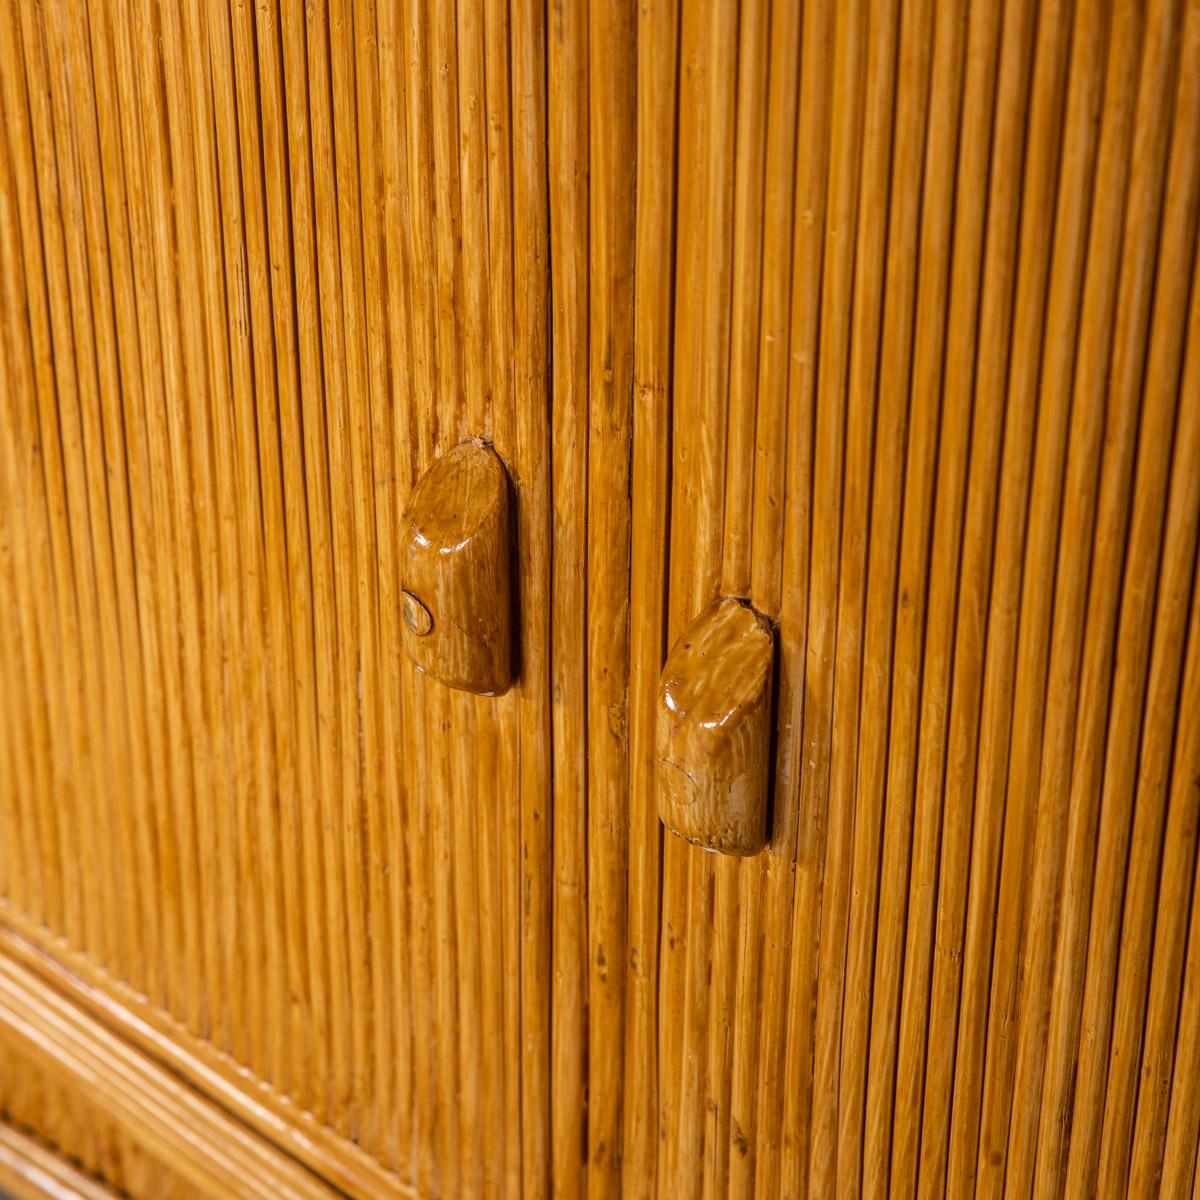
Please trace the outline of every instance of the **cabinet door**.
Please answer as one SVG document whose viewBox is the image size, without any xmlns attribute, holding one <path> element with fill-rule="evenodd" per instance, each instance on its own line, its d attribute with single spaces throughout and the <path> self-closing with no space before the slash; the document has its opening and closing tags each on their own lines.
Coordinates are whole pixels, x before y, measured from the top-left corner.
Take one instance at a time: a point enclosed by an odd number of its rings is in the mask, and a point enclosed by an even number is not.
<svg viewBox="0 0 1200 1200">
<path fill-rule="evenodd" d="M 35 4 L 0 9 L 0 1069 L 51 1073 L 0 1095 L 93 1153 L 51 1110 L 58 1095 L 106 1099 L 122 1156 L 110 1183 L 154 1177 L 140 1150 L 179 1149 L 180 1187 L 233 1192 L 274 1194 L 600 1196 L 1127 1195 L 1189 1194 L 1200 1133 L 1200 907 L 1194 905 L 1200 769 L 1200 648 L 1194 575 L 1200 508 L 1200 8 L 1167 0 L 1122 5 L 920 0 L 646 0 L 630 3 L 121 0 Z M 661 828 L 655 706 L 661 667 L 681 631 L 719 595 L 742 598 L 770 621 L 777 646 L 767 848 L 747 859 L 705 855 Z M 415 670 L 404 653 L 405 508 L 421 474 L 467 438 L 491 443 L 511 481 L 516 684 L 498 698 L 454 691 Z M 204 1146 L 240 1148 L 208 1166 Z"/>
<path fill-rule="evenodd" d="M 0 228 L 4 289 L 0 419 L 0 931 L 6 955 L 68 966 L 55 982 L 348 1192 L 437 1196 L 543 1194 L 549 1171 L 550 956 L 549 301 L 544 10 L 537 4 L 283 4 L 116 2 L 5 5 L 0 13 Z M 460 440 L 486 438 L 508 465 L 516 516 L 519 681 L 490 700 L 452 691 L 414 671 L 401 648 L 401 514 L 417 475 Z M 0 1032 L 19 1041 L 14 1010 L 0 1004 Z"/>
<path fill-rule="evenodd" d="M 1190 1195 L 1196 1148 L 1196 769 L 1200 754 L 1200 642 L 1194 581 L 1200 470 L 1200 289 L 1196 288 L 1200 14 L 1174 6 L 679 2 L 639 10 L 636 412 L 634 430 L 629 941 L 625 1035 L 624 1195 L 1153 1195 Z M 654 826 L 653 678 L 679 631 L 720 593 L 746 597 L 778 626 L 777 711 L 769 846 L 751 860 L 706 855 Z"/>
</svg>

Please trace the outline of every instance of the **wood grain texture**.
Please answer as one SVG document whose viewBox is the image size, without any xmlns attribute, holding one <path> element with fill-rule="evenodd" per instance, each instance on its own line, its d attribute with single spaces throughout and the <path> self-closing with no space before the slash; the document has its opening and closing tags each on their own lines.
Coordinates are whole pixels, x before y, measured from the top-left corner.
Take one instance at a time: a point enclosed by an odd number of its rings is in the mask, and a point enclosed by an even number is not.
<svg viewBox="0 0 1200 1200">
<path fill-rule="evenodd" d="M 268 1138 L 313 1142 L 336 1186 L 368 1195 L 419 1185 L 424 1195 L 542 1193 L 549 1178 L 551 766 L 549 655 L 550 481 L 545 15 L 538 5 L 265 4 L 140 1 L 31 7 L 16 0 L 0 9 L 0 243 L 3 247 L 0 493 L 2 891 L 7 912 L 48 951 L 86 969 L 96 1005 L 129 1001 L 203 1078 Z M 490 440 L 513 476 L 518 684 L 495 702 L 454 696 L 410 667 L 402 643 L 402 515 L 419 474 L 468 435 Z"/>
<path fill-rule="evenodd" d="M 41 1200 L 45 1197 L 77 1197 L 83 1200 L 106 1200 L 117 1194 L 102 1183 L 84 1173 L 34 1136 L 8 1125 L 0 1125 L 0 1185 L 13 1200 Z M 163 1195 L 186 1195 L 186 1192 L 173 1192 L 163 1188 Z"/>
<path fill-rule="evenodd" d="M 1197 919 L 1197 545 L 1200 540 L 1200 7 L 1195 0 L 859 0 L 277 1 L 0 0 L 0 1024 L 8 1058 L 38 1056 L 48 1092 L 32 1106 L 90 1161 L 99 1144 L 52 1109 L 72 1089 L 100 1090 L 119 1129 L 103 1178 L 138 1195 L 170 1189 L 132 1147 L 175 1156 L 200 1191 L 330 1187 L 350 1195 L 736 1197 L 1194 1196 L 1200 1185 L 1200 923 Z M 770 774 L 742 857 L 701 855 L 659 824 L 658 684 L 671 647 L 717 596 L 771 624 L 774 699 L 755 681 L 755 764 Z M 511 617 L 510 675 L 470 695 L 431 680 L 405 653 L 446 627 L 404 553 L 420 478 L 475 438 L 492 447 L 508 477 L 509 605 L 497 569 L 482 607 Z M 196 1103 L 212 1162 L 181 1135 Z"/>
<path fill-rule="evenodd" d="M 438 458 L 417 482 L 404 513 L 400 603 L 407 654 L 418 669 L 448 686 L 487 697 L 505 692 L 512 682 L 509 483 L 503 466 L 493 451 L 483 443 L 465 442 Z"/>
<path fill-rule="evenodd" d="M 639 193 L 638 227 L 674 233 L 669 545 L 664 606 L 671 638 L 722 587 L 779 620 L 780 664 L 772 841 L 761 860 L 712 862 L 664 842 L 660 882 L 658 1049 L 653 1077 L 630 1030 L 626 1082 L 657 1091 L 658 1153 L 640 1150 L 630 1186 L 664 1195 L 1089 1195 L 1107 1161 L 1101 1194 L 1155 1194 L 1161 1163 L 1178 1195 L 1193 1185 L 1191 1095 L 1166 1032 L 1189 1011 L 1185 956 L 1194 863 L 1186 799 L 1176 813 L 1179 843 L 1168 850 L 1163 830 L 1174 773 L 1165 752 L 1188 708 L 1179 689 L 1195 542 L 1175 480 L 1182 460 L 1198 468 L 1180 415 L 1195 409 L 1179 351 L 1196 276 L 1191 78 L 1193 6 L 742 4 L 732 13 L 688 1 L 645 10 L 639 117 L 646 135 L 678 128 L 674 195 L 654 170 L 651 212 Z M 662 247 L 639 258 L 639 295 L 660 304 Z M 651 422 L 635 427 L 634 460 L 652 464 L 667 440 Z M 635 353 L 651 365 L 664 332 L 647 311 Z M 782 335 L 791 370 L 781 392 L 775 357 Z M 1067 1181 L 1068 1154 L 1096 1164 Z"/>
<path fill-rule="evenodd" d="M 117 983 L 64 942 L 13 913 L 5 911 L 0 926 L 4 957 L 29 969 L 72 1004 L 103 1023 L 135 1050 L 162 1064 L 177 1076 L 234 1115 L 236 1119 L 303 1163 L 349 1196 L 404 1195 L 404 1184 L 375 1159 L 291 1101 L 256 1080 L 249 1087 L 244 1066 L 213 1048 L 212 1044 L 189 1033 L 185 1027 L 124 985 Z"/>
<path fill-rule="evenodd" d="M 658 692 L 657 723 L 659 815 L 668 830 L 701 849 L 742 856 L 757 853 L 766 842 L 774 643 L 773 633 L 767 619 L 730 597 L 717 599 L 684 629 L 665 662 Z"/>
<path fill-rule="evenodd" d="M 15 1200 L 36 1200 L 41 1197 L 99 1199 L 121 1194 L 162 1196 L 164 1200 L 200 1200 L 206 1193 L 148 1150 L 109 1114 L 96 1106 L 84 1091 L 58 1075 L 42 1070 L 36 1059 L 5 1042 L 0 1052 L 0 1189 Z"/>
<path fill-rule="evenodd" d="M 337 1192 L 294 1160 L 244 1129 L 218 1106 L 186 1086 L 150 1058 L 133 1052 L 95 1019 L 66 1002 L 25 967 L 7 962 L 0 964 L 0 1039 L 16 1053 L 12 1061 L 33 1062 L 51 1080 L 60 1080 L 96 1107 L 132 1141 L 206 1196 L 269 1195 L 293 1197 L 332 1197 Z"/>
</svg>

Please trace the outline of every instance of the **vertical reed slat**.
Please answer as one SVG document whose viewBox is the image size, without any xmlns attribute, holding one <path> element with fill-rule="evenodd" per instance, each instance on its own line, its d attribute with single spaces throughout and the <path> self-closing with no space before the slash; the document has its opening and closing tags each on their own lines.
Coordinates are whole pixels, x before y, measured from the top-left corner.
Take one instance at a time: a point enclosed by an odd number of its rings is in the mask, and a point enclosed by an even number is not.
<svg viewBox="0 0 1200 1200">
<path fill-rule="evenodd" d="M 552 1121 L 554 1184 L 558 1196 L 583 1196 L 588 1182 L 587 1113 L 585 1106 L 589 945 L 587 911 L 587 731 L 588 675 L 587 652 L 587 524 L 585 508 L 567 499 L 587 490 L 589 345 L 588 59 L 589 27 L 585 5 L 569 5 L 554 10 L 548 25 L 550 218 L 552 286 L 553 494 L 555 529 L 552 570 L 552 617 L 554 785 L 554 962 L 552 1091 L 555 1099 Z"/>
<path fill-rule="evenodd" d="M 855 795 L 861 728 L 863 645 L 866 629 L 868 549 L 884 540 L 872 524 L 872 478 L 877 418 L 892 415 L 880 406 L 878 395 L 888 221 L 891 181 L 899 15 L 899 4 L 870 5 L 867 29 L 861 121 L 858 213 L 846 225 L 856 229 L 848 368 L 843 382 L 835 365 L 833 386 L 847 388 L 842 496 L 842 518 L 833 689 L 831 755 L 828 784 L 828 820 L 821 895 L 821 922 L 816 984 L 813 1097 L 809 1137 L 808 1193 L 818 1195 L 837 1190 L 842 1166 L 840 1140 L 842 1040 L 855 839 L 858 834 Z M 874 594 L 890 607 L 884 588 Z"/>
<path fill-rule="evenodd" d="M 635 6 L 599 0 L 589 6 L 588 51 L 589 245 L 587 488 L 587 733 L 588 1065 L 587 1194 L 596 1197 L 621 1195 L 622 1063 L 627 910 L 626 873 L 629 839 L 627 824 L 630 540 L 633 515 L 630 503 L 633 371 L 634 174 L 628 167 L 636 152 L 635 96 L 628 84 L 627 67 L 635 52 Z"/>
<path fill-rule="evenodd" d="M 670 522 L 669 517 L 671 460 L 676 178 L 673 150 L 677 129 L 679 0 L 637 6 L 637 153 L 639 161 L 670 162 L 670 167 L 642 174 L 638 181 L 635 238 L 635 292 L 634 381 L 631 497 L 634 514 L 630 554 L 630 623 L 628 960 L 625 966 L 625 1058 L 623 1071 L 622 1192 L 640 1200 L 656 1195 L 662 1170 L 660 1132 L 663 1082 L 658 1004 L 663 970 L 663 846 L 657 807 L 657 766 L 654 695 L 666 649 Z"/>
<path fill-rule="evenodd" d="M 802 748 L 798 777 L 800 818 L 789 979 L 791 1002 L 787 1012 L 782 1084 L 784 1097 L 778 1169 L 783 1188 L 822 1186 L 821 1158 L 830 1148 L 812 1143 L 809 1126 L 822 1107 L 814 1077 L 818 1056 L 825 1057 L 826 1047 L 817 1043 L 814 1019 L 822 992 L 840 981 L 818 978 L 819 964 L 828 953 L 829 933 L 823 925 L 824 875 L 829 829 L 843 827 L 842 796 L 832 817 L 830 796 L 835 688 L 840 553 L 843 533 L 843 457 L 846 447 L 848 379 L 851 373 L 854 258 L 860 197 L 858 169 L 861 165 L 869 16 L 867 5 L 851 4 L 835 8 L 830 106 L 829 174 L 822 269 L 818 370 L 814 398 L 812 512 Z"/>
<path fill-rule="evenodd" d="M 1156 633 L 1146 720 L 1151 731 L 1173 725 L 1165 704 L 1158 712 L 1149 706 L 1164 692 L 1177 712 L 1169 789 L 1164 779 L 1160 790 L 1144 789 L 1135 813 L 1126 901 L 1126 922 L 1139 932 L 1131 918 L 1139 901 L 1148 909 L 1152 892 L 1157 891 L 1157 912 L 1150 935 L 1150 914 L 1142 914 L 1141 946 L 1132 938 L 1122 955 L 1151 973 L 1143 982 L 1146 992 L 1143 1042 L 1135 1119 L 1133 1114 L 1129 1192 L 1133 1195 L 1156 1195 L 1162 1183 L 1176 1046 L 1186 1044 L 1180 1011 L 1188 937 L 1188 913 L 1195 868 L 1198 784 L 1197 681 L 1199 593 L 1194 583 L 1200 508 L 1200 475 L 1191 466 L 1200 459 L 1200 405 L 1183 403 L 1179 410 L 1155 622 Z M 1199 351 L 1193 337 L 1200 311 L 1200 294 L 1193 269 L 1187 352 L 1181 396 L 1187 398 Z M 1180 660 L 1187 640 L 1181 691 L 1155 688 L 1154 679 L 1163 658 Z M 1144 1023 L 1140 1010 L 1124 1018 L 1125 996 L 1119 985 L 1114 1037 L 1138 1038 Z M 1192 606 L 1189 630 L 1184 632 L 1189 596 Z M 1186 34 L 1196 37 L 1197 22 L 1189 20 Z M 1153 962 L 1139 961 L 1135 947 Z"/>
<path fill-rule="evenodd" d="M 897 88 L 885 275 L 866 604 L 855 826 L 839 1094 L 838 1187 L 851 1195 L 884 1183 L 864 1174 L 864 1127 L 866 1123 L 872 990 L 879 891 L 893 670 L 912 670 L 910 663 L 892 664 L 905 640 L 898 627 L 911 637 L 913 624 L 924 620 L 923 607 L 914 614 L 914 587 L 906 580 L 898 586 L 905 508 L 913 500 L 919 505 L 914 524 L 927 527 L 926 500 L 918 497 L 934 473 L 925 465 L 923 478 L 910 482 L 905 451 L 923 453 L 924 445 L 908 435 L 917 294 L 921 198 L 933 44 L 933 12 L 926 3 L 902 6 L 897 57 Z"/>
</svg>

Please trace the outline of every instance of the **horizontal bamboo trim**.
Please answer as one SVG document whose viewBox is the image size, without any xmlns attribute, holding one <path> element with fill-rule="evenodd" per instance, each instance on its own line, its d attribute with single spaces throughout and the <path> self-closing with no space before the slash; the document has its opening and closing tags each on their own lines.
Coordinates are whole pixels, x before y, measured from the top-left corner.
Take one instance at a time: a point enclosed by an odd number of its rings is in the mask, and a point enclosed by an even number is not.
<svg viewBox="0 0 1200 1200">
<path fill-rule="evenodd" d="M 52 1074 L 86 1087 L 96 1103 L 151 1154 L 169 1164 L 183 1177 L 216 1198 L 257 1196 L 316 1200 L 338 1194 L 293 1159 L 240 1125 L 235 1119 L 38 979 L 26 966 L 0 956 L 0 1038 L 25 1049 Z"/>
<path fill-rule="evenodd" d="M 45 1197 L 81 1200 L 112 1200 L 116 1194 L 101 1183 L 84 1174 L 70 1163 L 32 1137 L 8 1125 L 0 1124 L 0 1191 L 16 1200 L 40 1200 Z"/>
<path fill-rule="evenodd" d="M 58 994 L 110 1037 L 118 1038 L 149 1063 L 161 1064 L 206 1100 L 226 1111 L 275 1147 L 278 1153 L 295 1159 L 330 1182 L 340 1192 L 353 1197 L 392 1197 L 396 1200 L 414 1200 L 419 1194 L 380 1166 L 363 1151 L 272 1090 L 206 1042 L 193 1036 L 171 1017 L 61 943 L 8 908 L 0 904 L 0 966 L 9 962 Z M 8 1015 L 0 1011 L 0 1024 Z"/>
</svg>

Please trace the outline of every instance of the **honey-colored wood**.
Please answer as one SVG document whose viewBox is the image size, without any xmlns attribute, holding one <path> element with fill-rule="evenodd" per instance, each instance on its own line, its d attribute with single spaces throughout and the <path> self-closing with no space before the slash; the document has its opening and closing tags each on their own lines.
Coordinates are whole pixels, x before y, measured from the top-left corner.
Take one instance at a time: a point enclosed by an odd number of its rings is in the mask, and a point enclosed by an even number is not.
<svg viewBox="0 0 1200 1200">
<path fill-rule="evenodd" d="M 449 686 L 489 697 L 505 692 L 512 681 L 509 490 L 507 475 L 495 452 L 482 443 L 465 442 L 440 457 L 417 482 L 404 514 L 400 601 L 407 654 L 419 670 Z"/>
<path fill-rule="evenodd" d="M 583 1195 L 589 1163 L 583 1148 L 590 1113 L 585 1112 L 588 977 L 591 967 L 588 942 L 587 757 L 587 524 L 584 506 L 563 503 L 563 497 L 586 490 L 589 362 L 588 313 L 588 10 L 583 4 L 560 8 L 551 24 L 547 46 L 551 236 L 559 248 L 551 260 L 553 307 L 552 383 L 555 520 L 553 544 L 551 642 L 553 682 L 552 729 L 555 793 L 564 799 L 554 804 L 554 911 L 552 1041 L 554 1046 L 552 1088 L 556 1097 L 551 1128 L 554 1187 L 558 1196 Z"/>
<path fill-rule="evenodd" d="M 89 1097 L 87 1091 L 56 1075 L 52 1078 L 40 1069 L 36 1057 L 25 1054 L 7 1042 L 0 1043 L 0 1193 L 15 1200 L 35 1200 L 46 1196 L 92 1200 L 124 1194 L 161 1196 L 165 1200 L 202 1200 L 206 1193 L 152 1153 Z"/>
<path fill-rule="evenodd" d="M 422 5 L 131 3 L 0 8 L 0 243 L 3 247 L 0 373 L 0 726 L 0 892 L 13 916 L 76 976 L 86 966 L 85 1002 L 138 1013 L 123 1037 L 148 1020 L 188 1080 L 351 1194 L 544 1193 L 549 1178 L 551 767 L 549 661 L 550 463 L 544 10 L 496 3 L 475 14 Z M 421 472 L 468 436 L 487 438 L 509 469 L 516 685 L 492 700 L 460 696 L 415 671 L 404 652 L 401 586 L 402 511 Z"/>
<path fill-rule="evenodd" d="M 658 1194 L 907 1195 L 1044 1194 L 1028 1173 L 1042 1146 L 1072 1136 L 1072 1113 L 1028 1102 L 1039 1087 L 1039 1003 L 1025 954 L 1051 957 L 1060 920 L 1092 895 L 1065 889 L 1054 863 L 1070 821 L 1093 801 L 1070 785 L 1077 713 L 1098 733 L 1083 762 L 1101 760 L 1113 698 L 1097 670 L 1113 641 L 1104 613 L 1168 560 L 1148 542 L 1146 566 L 1121 569 L 1125 532 L 1093 517 L 1101 475 L 1171 442 L 1167 428 L 1137 431 L 1156 391 L 1190 402 L 1166 356 L 1133 393 L 1103 390 L 1113 347 L 1168 348 L 1196 272 L 1193 241 L 1162 257 L 1170 226 L 1150 207 L 1157 108 L 1138 108 L 1138 89 L 1185 105 L 1187 6 L 1149 14 L 1178 36 L 1142 44 L 1139 8 L 978 4 L 940 9 L 804 5 L 795 166 L 795 261 L 763 257 L 744 230 L 771 231 L 747 178 L 757 178 L 761 106 L 784 102 L 764 79 L 759 7 L 741 4 L 738 25 L 700 39 L 710 8 L 681 2 L 647 14 L 682 23 L 677 52 L 656 41 L 651 79 L 681 73 L 675 285 L 689 289 L 676 308 L 673 466 L 668 601 L 673 638 L 718 560 L 724 583 L 744 586 L 747 380 L 769 367 L 771 348 L 749 357 L 746 331 L 782 279 L 791 293 L 793 386 L 787 397 L 787 439 L 758 445 L 750 470 L 755 495 L 782 475 L 789 542 L 753 540 L 755 603 L 773 615 L 771 563 L 784 560 L 776 801 L 782 866 L 772 885 L 771 857 L 745 863 L 683 859 L 669 838 L 662 856 Z M 1113 1063 L 1140 1039 L 1149 1010 L 1130 1003 L 1127 1029 L 1103 1051 Z M 1121 256 L 1122 227 L 1156 264 L 1153 283 Z M 1144 181 L 1137 223 L 1124 215 L 1130 162 Z M 1163 958 L 1161 1020 L 1169 1021 L 1179 966 Z M 1144 617 L 1140 631 L 1172 662 L 1171 629 Z M 1163 308 L 1120 310 L 1117 297 L 1151 286 Z M 1167 860 L 1152 833 L 1142 878 L 1165 879 Z M 1150 718 L 1138 703 L 1121 723 L 1124 735 L 1144 742 Z M 804 707 L 789 701 L 789 671 L 797 645 L 808 667 L 792 680 Z M 758 394 L 755 422 L 772 429 L 770 386 Z M 796 896 L 786 936 L 770 906 Z M 769 28 L 787 30 L 790 5 L 775 5 Z M 1124 922 L 1115 914 L 1091 925 L 1114 938 Z M 1131 948 L 1130 980 L 1145 979 L 1145 958 Z M 800 816 L 794 853 L 787 844 L 790 804 Z M 722 512 L 719 554 L 707 533 L 713 513 Z M 1178 953 L 1182 917 L 1160 935 Z M 879 727 L 886 737 L 886 779 L 879 784 Z M 1046 1003 L 1071 991 L 1047 979 Z M 878 345 L 888 366 L 872 375 Z"/>
<path fill-rule="evenodd" d="M 747 605 L 728 597 L 717 600 L 685 628 L 667 658 L 658 690 L 657 733 L 659 812 L 666 829 L 700 848 L 724 854 L 749 855 L 759 852 L 767 838 L 769 757 L 774 641 L 769 623 Z"/>
<path fill-rule="evenodd" d="M 233 1114 L 239 1122 L 277 1145 L 348 1195 L 362 1196 L 404 1194 L 401 1183 L 369 1154 L 345 1140 L 288 1099 L 260 1085 L 248 1086 L 244 1070 L 232 1059 L 214 1050 L 211 1042 L 196 1037 L 174 1019 L 154 1007 L 127 986 L 114 982 L 84 957 L 14 913 L 5 911 L 0 922 L 0 945 L 6 958 L 27 968 L 76 1007 L 114 1031 L 137 1052 L 155 1060 Z"/>
<path fill-rule="evenodd" d="M 96 1020 L 65 1001 L 24 967 L 7 961 L 0 965 L 0 1038 L 21 1056 L 31 1058 L 53 1079 L 58 1078 L 80 1091 L 127 1135 L 208 1196 L 269 1195 L 292 1197 L 329 1197 L 337 1194 L 334 1189 L 277 1149 L 247 1131 L 215 1104 L 183 1084 L 152 1059 L 134 1052 Z"/>
<path fill-rule="evenodd" d="M 671 444 L 672 315 L 674 310 L 675 172 L 640 173 L 636 210 L 634 292 L 634 391 L 631 479 L 629 749 L 628 952 L 625 966 L 622 1086 L 621 1195 L 644 1199 L 657 1193 L 662 1088 L 659 1007 L 662 934 L 662 828 L 658 818 L 655 692 L 667 648 L 667 573 L 661 568 L 668 550 Z M 674 1 L 637 7 L 637 161 L 662 161 L 673 152 L 677 130 L 677 65 L 678 5 Z"/>
<path fill-rule="evenodd" d="M 0 1097 L 19 1097 L 32 1128 L 129 1193 L 571 1198 L 1196 1196 L 1200 1131 L 1197 876 L 1197 546 L 1200 539 L 1200 7 L 1195 0 L 661 0 L 576 2 L 380 0 L 0 0 Z M 727 777 L 685 834 L 753 853 L 707 855 L 663 829 L 676 783 L 752 772 L 733 814 Z M 747 676 L 668 654 L 713 599 Z M 660 724 L 663 668 L 676 700 L 699 681 L 724 727 Z M 474 510 L 484 526 L 445 532 Z"/>
<path fill-rule="evenodd" d="M 116 1193 L 83 1173 L 32 1136 L 0 1123 L 0 1186 L 12 1200 L 41 1200 L 45 1197 L 85 1200 L 110 1200 Z"/>
</svg>

